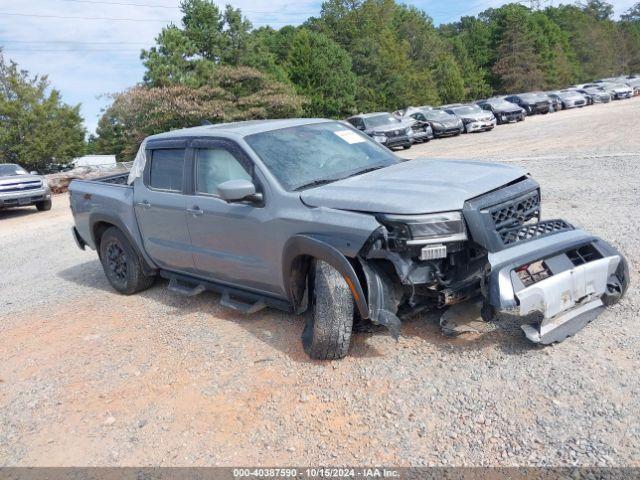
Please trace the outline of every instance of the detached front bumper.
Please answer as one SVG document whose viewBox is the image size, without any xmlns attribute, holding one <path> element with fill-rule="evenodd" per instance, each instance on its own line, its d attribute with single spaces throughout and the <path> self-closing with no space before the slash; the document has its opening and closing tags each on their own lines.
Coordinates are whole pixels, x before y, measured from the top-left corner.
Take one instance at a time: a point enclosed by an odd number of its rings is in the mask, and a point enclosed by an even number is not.
<svg viewBox="0 0 640 480">
<path fill-rule="evenodd" d="M 597 316 L 605 304 L 612 303 L 623 295 L 628 287 L 628 267 L 624 258 L 615 248 L 600 239 L 580 230 L 570 230 L 517 244 L 510 248 L 489 254 L 490 271 L 485 280 L 484 293 L 486 302 L 497 311 L 524 317 L 534 313 L 541 314 L 541 321 L 522 327 L 528 339 L 536 343 L 548 344 L 560 341 L 578 331 Z"/>
</svg>

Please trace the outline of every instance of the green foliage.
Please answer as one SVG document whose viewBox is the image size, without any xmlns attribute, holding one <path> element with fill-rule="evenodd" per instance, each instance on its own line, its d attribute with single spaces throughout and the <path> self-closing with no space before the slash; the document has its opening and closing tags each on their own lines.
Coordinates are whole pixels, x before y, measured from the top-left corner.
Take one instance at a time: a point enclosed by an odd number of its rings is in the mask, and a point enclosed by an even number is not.
<svg viewBox="0 0 640 480">
<path fill-rule="evenodd" d="M 300 29 L 293 36 L 286 63 L 286 68 L 290 79 L 299 93 L 307 97 L 308 102 L 305 108 L 306 116 L 322 116 L 337 117 L 349 115 L 355 111 L 356 76 L 353 72 L 349 54 L 336 43 L 321 33 L 313 32 L 306 29 Z"/>
<path fill-rule="evenodd" d="M 63 103 L 57 90 L 50 88 L 47 77 L 30 77 L 28 72 L 19 69 L 15 62 L 6 61 L 0 49 L 0 163 L 17 163 L 29 170 L 43 171 L 50 163 L 66 163 L 83 153 L 85 132 L 79 112 L 79 106 L 70 106 Z"/>
<path fill-rule="evenodd" d="M 440 95 L 440 99 L 445 103 L 451 103 L 456 102 L 465 97 L 464 81 L 459 68 L 453 57 L 443 52 L 436 61 L 436 66 L 433 73 Z"/>
<path fill-rule="evenodd" d="M 612 19 L 613 7 L 604 0 L 590 0 L 533 11 L 520 3 L 505 4 L 436 28 L 425 11 L 391 0 L 325 0 L 318 17 L 308 19 L 301 27 L 287 26 L 277 30 L 269 27 L 254 29 L 239 10 L 227 5 L 223 10 L 210 0 L 181 0 L 182 22 L 162 29 L 154 46 L 140 55 L 146 69 L 143 86 L 114 97 L 114 103 L 101 120 L 97 138 L 90 139 L 90 150 L 129 156 L 143 135 L 163 129 L 196 124 L 203 118 L 213 121 L 303 114 L 310 116 L 343 117 L 357 111 L 394 110 L 405 106 L 470 101 L 496 94 L 552 89 L 623 73 L 640 73 L 640 2 L 633 6 L 617 21 Z M 179 113 L 170 111 L 161 95 L 179 95 L 173 104 L 189 108 Z"/>
<path fill-rule="evenodd" d="M 185 85 L 176 85 L 152 87 L 138 86 L 114 96 L 112 104 L 100 120 L 97 130 L 98 137 L 95 142 L 95 152 L 100 153 L 115 153 L 119 160 L 132 160 L 141 142 L 146 136 L 174 129 L 198 126 L 205 120 L 214 123 L 256 119 L 293 117 L 302 115 L 302 101 L 289 86 L 273 80 L 267 75 L 249 67 L 218 66 L 212 69 L 203 63 L 197 74 L 204 84 L 196 88 Z"/>
</svg>

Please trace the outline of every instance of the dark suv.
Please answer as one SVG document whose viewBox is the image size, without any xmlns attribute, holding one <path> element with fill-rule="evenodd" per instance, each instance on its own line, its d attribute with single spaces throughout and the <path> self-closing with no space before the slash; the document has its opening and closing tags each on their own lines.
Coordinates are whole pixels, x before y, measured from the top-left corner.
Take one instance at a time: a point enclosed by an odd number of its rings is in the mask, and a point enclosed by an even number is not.
<svg viewBox="0 0 640 480">
<path fill-rule="evenodd" d="M 551 108 L 551 103 L 549 99 L 542 97 L 536 93 L 522 93 L 524 94 L 511 95 L 504 98 L 507 101 L 518 105 L 526 111 L 527 115 L 542 114 L 546 114 L 550 112 Z"/>
<path fill-rule="evenodd" d="M 496 97 L 476 102 L 483 110 L 491 111 L 494 115 L 498 124 L 517 122 L 523 121 L 526 115 L 524 109 L 515 104 L 498 97 Z"/>
<path fill-rule="evenodd" d="M 377 142 L 389 148 L 394 148 L 401 147 L 405 149 L 410 148 L 413 143 L 413 132 L 412 125 L 414 121 L 408 122 L 397 118 L 389 112 L 379 112 L 356 115 L 346 120 L 357 129 L 362 131 L 371 137 Z"/>
</svg>

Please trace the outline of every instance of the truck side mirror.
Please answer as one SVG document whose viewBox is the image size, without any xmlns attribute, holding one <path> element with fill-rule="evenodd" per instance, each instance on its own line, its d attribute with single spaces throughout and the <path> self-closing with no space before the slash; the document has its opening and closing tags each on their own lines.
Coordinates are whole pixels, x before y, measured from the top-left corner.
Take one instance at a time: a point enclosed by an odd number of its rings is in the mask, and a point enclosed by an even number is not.
<svg viewBox="0 0 640 480">
<path fill-rule="evenodd" d="M 222 199 L 228 202 L 239 202 L 243 201 L 260 202 L 262 201 L 262 193 L 256 193 L 255 185 L 251 181 L 244 179 L 239 179 L 237 180 L 229 180 L 218 185 L 217 189 L 219 194 Z"/>
</svg>

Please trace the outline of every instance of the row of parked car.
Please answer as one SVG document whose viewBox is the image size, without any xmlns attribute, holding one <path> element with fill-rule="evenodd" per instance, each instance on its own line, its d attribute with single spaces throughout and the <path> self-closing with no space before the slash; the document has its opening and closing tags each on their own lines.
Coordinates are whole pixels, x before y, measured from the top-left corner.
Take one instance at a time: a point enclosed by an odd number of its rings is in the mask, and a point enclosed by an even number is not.
<svg viewBox="0 0 640 480">
<path fill-rule="evenodd" d="M 618 100 L 627 99 L 640 94 L 640 74 L 622 77 L 606 78 L 591 83 L 576 85 L 561 90 L 545 92 L 531 92 L 485 99 L 467 104 L 452 104 L 435 107 L 427 105 L 416 107 L 411 107 L 393 112 L 380 112 L 355 115 L 346 120 L 349 124 L 366 133 L 378 142 L 390 148 L 410 148 L 413 144 L 427 142 L 434 138 L 444 137 L 476 132 L 490 131 L 497 125 L 524 121 L 527 116 L 548 113 Z"/>
</svg>

